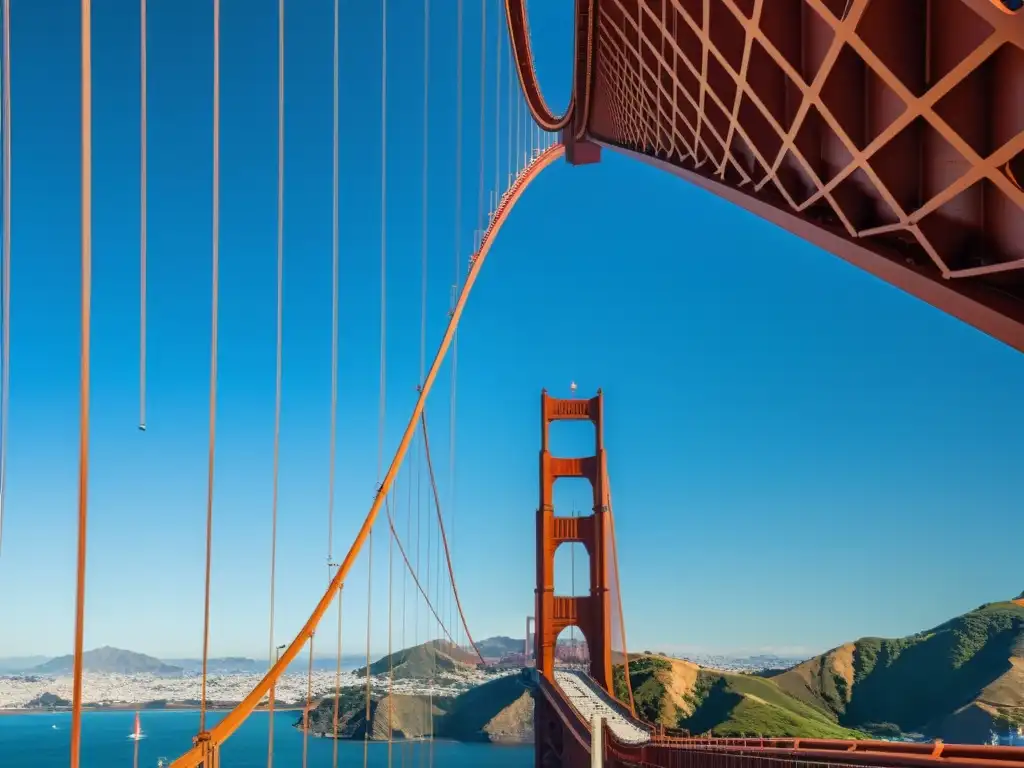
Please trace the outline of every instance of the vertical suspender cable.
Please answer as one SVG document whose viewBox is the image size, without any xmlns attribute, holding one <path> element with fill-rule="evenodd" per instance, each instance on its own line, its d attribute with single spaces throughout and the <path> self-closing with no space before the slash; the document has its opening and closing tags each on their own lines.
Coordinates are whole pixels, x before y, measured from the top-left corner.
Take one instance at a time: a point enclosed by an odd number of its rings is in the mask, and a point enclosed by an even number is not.
<svg viewBox="0 0 1024 768">
<path fill-rule="evenodd" d="M 337 424 L 339 331 L 338 326 L 339 304 L 339 79 L 340 75 L 339 56 L 339 0 L 334 0 L 333 59 L 333 105 L 332 212 L 332 348 L 329 470 L 328 529 L 328 577 L 330 581 L 333 556 L 333 530 L 335 507 Z M 338 610 L 333 725 L 332 768 L 338 768 L 338 744 L 337 737 L 340 697 L 342 633 L 342 596 L 340 588 L 337 596 Z"/>
<path fill-rule="evenodd" d="M 3 524 L 6 489 L 7 440 L 9 409 L 10 331 L 11 233 L 11 109 L 10 0 L 3 0 L 3 51 L 2 98 L 0 102 L 0 130 L 2 134 L 2 196 L 3 200 L 2 245 L 2 292 L 0 313 L 2 317 L 2 350 L 0 354 L 0 553 L 2 553 Z"/>
<path fill-rule="evenodd" d="M 480 81 L 480 144 L 478 202 L 478 237 L 482 238 L 485 226 L 484 219 L 484 187 L 485 165 L 486 130 L 486 38 L 487 34 L 486 19 L 486 12 L 487 4 L 483 2 L 482 7 L 481 32 Z M 480 250 L 480 241 L 478 240 L 474 250 Z"/>
<path fill-rule="evenodd" d="M 387 309 L 387 240 L 386 236 L 387 206 L 387 0 L 382 0 L 381 8 L 381 227 L 380 273 L 381 277 L 380 311 L 380 366 L 377 465 L 378 482 L 383 470 L 383 450 L 386 415 L 386 352 L 387 346 L 386 331 Z M 370 718 L 370 663 L 372 562 L 373 532 L 372 526 L 369 532 L 368 577 L 367 594 L 366 677 L 365 705 L 367 724 Z M 366 768 L 368 761 L 369 728 L 364 730 L 364 742 L 363 761 Z"/>
<path fill-rule="evenodd" d="M 309 722 L 309 718 L 312 700 L 312 676 L 313 666 L 314 636 L 311 635 L 309 641 L 309 650 L 307 676 L 307 689 L 303 717 L 302 765 L 302 768 L 307 768 L 308 750 Z"/>
<path fill-rule="evenodd" d="M 145 431 L 146 426 L 147 312 L 147 209 L 148 204 L 147 173 L 148 169 L 147 148 L 148 135 L 147 124 L 148 99 L 147 92 L 147 8 L 148 0 L 140 0 L 140 332 L 139 378 L 140 388 L 139 430 Z"/>
<path fill-rule="evenodd" d="M 451 300 L 453 309 L 460 283 L 461 267 L 462 183 L 463 107 L 463 0 L 457 0 L 457 74 L 455 173 L 455 205 L 454 262 L 453 294 Z M 455 511 L 456 507 L 455 496 L 456 471 L 455 466 L 456 443 L 457 377 L 458 338 L 457 333 L 453 344 L 452 359 L 450 368 L 449 451 L 449 476 L 450 510 L 453 547 L 454 541 Z"/>
<path fill-rule="evenodd" d="M 81 307 L 80 412 L 77 561 L 71 747 L 70 768 L 78 768 L 80 759 L 82 687 L 82 654 L 83 650 L 87 513 L 88 491 L 91 305 L 92 138 L 91 133 L 92 110 L 91 55 L 91 0 L 82 0 L 81 6 Z"/>
<path fill-rule="evenodd" d="M 275 641 L 274 637 L 276 564 L 276 543 L 279 485 L 280 424 L 281 418 L 283 338 L 283 270 L 284 134 L 284 0 L 278 0 L 278 109 L 277 176 L 277 259 L 276 338 L 275 401 L 273 443 L 271 534 L 269 604 L 269 666 L 273 667 L 275 661 Z M 274 702 L 276 686 L 271 686 L 268 708 L 268 744 L 267 767 L 271 768 L 273 764 L 274 742 Z"/>
<path fill-rule="evenodd" d="M 513 153 L 512 146 L 513 106 L 513 81 L 515 78 L 515 65 L 513 59 L 513 54 L 511 40 L 509 46 L 509 58 L 507 80 L 507 97 L 508 113 L 506 119 L 508 124 L 507 129 L 507 169 L 508 177 L 507 183 L 510 188 L 513 179 L 512 162 Z"/>
<path fill-rule="evenodd" d="M 421 292 L 420 347 L 418 386 L 422 386 L 426 369 L 426 342 L 428 283 L 428 227 L 429 205 L 429 132 L 430 36 L 430 0 L 424 0 L 423 11 L 423 112 L 422 181 L 421 236 Z M 432 680 L 428 701 L 429 738 L 433 737 L 433 711 Z M 436 651 L 431 658 L 436 660 Z"/>
<path fill-rule="evenodd" d="M 388 768 L 392 767 L 393 753 L 393 665 L 392 628 L 392 604 L 393 568 L 394 532 L 392 528 L 388 546 L 388 630 L 387 651 L 389 668 L 388 673 L 388 737 L 387 754 Z"/>
<path fill-rule="evenodd" d="M 340 682 L 340 661 L 342 646 L 342 619 L 343 587 L 339 587 L 337 598 L 338 602 L 337 635 L 336 645 L 337 655 L 335 679 L 335 698 L 332 725 L 333 744 L 332 753 L 332 768 L 338 768 L 338 738 L 339 716 Z"/>
<path fill-rule="evenodd" d="M 495 59 L 496 63 L 495 76 L 495 144 L 494 188 L 496 201 L 495 206 L 495 216 L 498 202 L 501 193 L 500 178 L 501 102 L 502 47 L 502 22 L 500 9 L 504 4 L 499 1 L 499 11 L 495 14 L 496 36 L 496 44 Z"/>
<path fill-rule="evenodd" d="M 212 293 L 211 348 L 209 411 L 208 474 L 206 513 L 206 548 L 203 651 L 200 721 L 200 733 L 205 732 L 210 613 L 214 476 L 217 374 L 219 289 L 219 250 L 220 154 L 220 0 L 213 0 L 213 126 L 212 201 Z"/>
</svg>

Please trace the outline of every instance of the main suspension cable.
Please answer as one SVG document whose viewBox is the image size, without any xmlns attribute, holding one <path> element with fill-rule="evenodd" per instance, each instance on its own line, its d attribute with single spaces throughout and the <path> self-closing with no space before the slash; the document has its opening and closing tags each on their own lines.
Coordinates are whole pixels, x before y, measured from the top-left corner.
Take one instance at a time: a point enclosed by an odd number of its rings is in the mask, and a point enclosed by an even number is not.
<svg viewBox="0 0 1024 768">
<path fill-rule="evenodd" d="M 200 718 L 200 733 L 205 732 L 207 700 L 207 683 L 209 639 L 212 550 L 212 532 L 214 476 L 217 376 L 219 277 L 219 233 L 220 157 L 220 0 L 213 0 L 213 165 L 212 199 L 212 302 L 209 419 L 208 472 L 206 514 L 206 548 L 203 653 Z"/>
<path fill-rule="evenodd" d="M 140 0 L 140 331 L 139 380 L 140 384 L 139 417 L 139 430 L 146 431 L 147 309 L 147 169 L 147 143 L 148 139 L 147 120 L 147 0 Z"/>
<path fill-rule="evenodd" d="M 424 599 L 425 604 L 435 619 L 441 624 L 442 630 L 450 641 L 454 643 L 453 635 L 444 624 L 435 606 L 422 582 L 416 574 L 413 565 L 398 533 L 392 512 L 390 502 L 385 502 L 385 513 L 392 536 L 408 572 L 411 576 L 414 584 Z"/>
<path fill-rule="evenodd" d="M 457 588 L 446 534 L 443 523 L 439 494 L 433 467 L 429 445 L 426 417 L 426 410 L 424 409 L 420 416 L 422 437 L 425 446 L 426 460 L 430 482 L 435 503 L 440 534 L 440 540 L 443 545 L 449 576 L 455 602 L 463 629 L 470 645 L 479 658 L 482 665 L 485 663 L 483 656 L 473 639 L 468 627 L 462 607 Z"/>
<path fill-rule="evenodd" d="M 10 0 L 2 0 L 3 31 L 2 78 L 2 98 L 0 102 L 0 130 L 2 134 L 2 196 L 3 200 L 2 263 L 0 278 L 2 285 L 2 311 L 2 349 L 0 353 L 0 555 L 2 553 L 4 512 L 6 497 L 7 438 L 9 413 L 10 335 L 11 232 L 11 109 Z"/>
<path fill-rule="evenodd" d="M 91 54 L 91 0 L 82 0 L 81 5 L 81 316 L 80 404 L 77 564 L 71 744 L 70 767 L 78 768 L 80 760 L 85 583 L 88 494 L 90 389 L 90 372 L 92 252 L 92 81 Z M 5 17 L 9 17 L 9 11 L 5 6 Z"/>
<path fill-rule="evenodd" d="M 277 260 L 276 329 L 275 404 L 274 417 L 272 481 L 270 572 L 269 601 L 269 667 L 273 667 L 275 660 L 275 601 L 277 528 L 279 485 L 280 426 L 281 419 L 283 344 L 283 286 L 284 162 L 284 123 L 285 7 L 285 0 L 278 0 L 278 91 L 277 192 Z M 274 688 L 272 688 L 268 706 L 268 746 L 267 767 L 272 768 L 274 752 Z"/>
</svg>

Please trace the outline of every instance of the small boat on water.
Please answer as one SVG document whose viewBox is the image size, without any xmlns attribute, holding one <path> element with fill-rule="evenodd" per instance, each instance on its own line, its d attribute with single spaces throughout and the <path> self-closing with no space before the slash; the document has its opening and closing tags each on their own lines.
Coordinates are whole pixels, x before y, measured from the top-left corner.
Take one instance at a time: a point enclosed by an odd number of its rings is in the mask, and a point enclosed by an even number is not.
<svg viewBox="0 0 1024 768">
<path fill-rule="evenodd" d="M 137 711 L 135 714 L 133 733 L 129 734 L 128 738 L 134 740 L 139 740 L 145 737 L 143 733 L 142 733 L 140 721 L 140 716 Z"/>
</svg>

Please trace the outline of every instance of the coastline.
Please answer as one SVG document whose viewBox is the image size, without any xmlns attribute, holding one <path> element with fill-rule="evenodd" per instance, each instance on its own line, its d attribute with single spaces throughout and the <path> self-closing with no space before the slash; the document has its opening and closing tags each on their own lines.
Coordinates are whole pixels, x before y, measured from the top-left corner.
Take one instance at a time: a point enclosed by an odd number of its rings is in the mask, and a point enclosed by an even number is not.
<svg viewBox="0 0 1024 768">
<path fill-rule="evenodd" d="M 152 702 L 140 704 L 82 705 L 82 712 L 114 712 L 133 711 L 146 712 L 173 711 L 179 712 L 199 711 L 199 707 L 191 703 L 179 703 L 169 702 L 156 705 Z M 54 709 L 38 708 L 14 708 L 0 709 L 0 716 L 62 714 L 71 712 L 71 707 L 62 707 Z M 230 711 L 237 706 L 237 703 L 228 703 L 208 704 L 207 712 L 223 712 Z M 274 712 L 303 712 L 304 706 L 294 704 L 282 705 L 275 704 Z M 258 706 L 254 712 L 262 712 L 267 711 L 267 706 Z"/>
</svg>

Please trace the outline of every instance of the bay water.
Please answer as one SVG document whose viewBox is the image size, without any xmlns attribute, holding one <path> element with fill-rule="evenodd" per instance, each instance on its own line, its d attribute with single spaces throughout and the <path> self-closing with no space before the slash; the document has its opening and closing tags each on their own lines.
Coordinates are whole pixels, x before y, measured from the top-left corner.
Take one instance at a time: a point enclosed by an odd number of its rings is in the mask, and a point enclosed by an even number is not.
<svg viewBox="0 0 1024 768">
<path fill-rule="evenodd" d="M 0 714 L 0 768 L 67 768 L 69 760 L 70 713 Z M 425 742 L 395 742 L 392 747 L 391 768 L 414 768 L 431 765 L 435 768 L 526 768 L 533 765 L 533 746 L 501 746 L 437 741 L 432 744 Z M 132 768 L 135 743 L 129 736 L 133 731 L 134 711 L 84 712 L 82 724 L 82 768 Z M 156 768 L 160 758 L 171 759 L 178 757 L 191 746 L 191 739 L 198 729 L 199 711 L 168 710 L 143 710 L 140 716 L 144 737 L 139 742 L 139 768 Z M 265 768 L 267 761 L 269 719 L 266 712 L 256 712 L 247 720 L 223 747 L 221 761 L 224 768 Z M 292 711 L 277 711 L 274 717 L 274 768 L 301 768 L 303 733 L 292 726 L 300 714 Z M 331 768 L 333 740 L 309 737 L 308 768 Z M 340 740 L 338 767 L 363 767 L 364 742 Z M 388 768 L 388 747 L 386 743 L 370 742 L 368 768 Z M 208 712 L 208 724 L 217 723 L 226 713 Z M 427 756 L 432 747 L 433 761 Z"/>
</svg>

